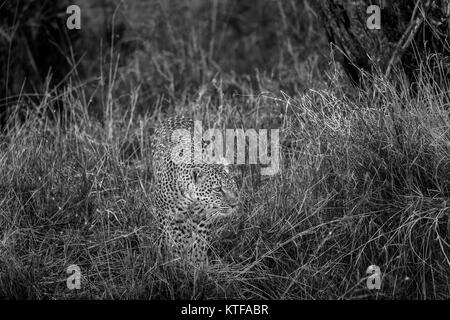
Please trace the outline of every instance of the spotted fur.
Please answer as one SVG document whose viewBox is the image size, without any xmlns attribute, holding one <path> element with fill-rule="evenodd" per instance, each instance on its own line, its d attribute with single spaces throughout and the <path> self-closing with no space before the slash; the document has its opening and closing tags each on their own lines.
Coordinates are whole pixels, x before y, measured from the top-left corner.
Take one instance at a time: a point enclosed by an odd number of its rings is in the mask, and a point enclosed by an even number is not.
<svg viewBox="0 0 450 320">
<path fill-rule="evenodd" d="M 194 131 L 194 124 L 192 120 L 184 117 L 177 116 L 168 119 L 156 130 L 153 140 L 153 168 L 155 183 L 154 206 L 158 221 L 164 231 L 166 244 L 169 248 L 171 253 L 196 263 L 206 263 L 212 222 L 218 217 L 228 215 L 235 211 L 239 200 L 238 189 L 234 180 L 228 171 L 228 166 L 221 164 L 194 163 L 193 143 L 191 150 L 182 156 L 190 160 L 180 163 L 173 160 L 173 151 L 175 147 L 179 146 L 180 140 L 173 139 L 175 130 L 187 130 L 190 134 L 190 141 L 193 141 Z"/>
</svg>

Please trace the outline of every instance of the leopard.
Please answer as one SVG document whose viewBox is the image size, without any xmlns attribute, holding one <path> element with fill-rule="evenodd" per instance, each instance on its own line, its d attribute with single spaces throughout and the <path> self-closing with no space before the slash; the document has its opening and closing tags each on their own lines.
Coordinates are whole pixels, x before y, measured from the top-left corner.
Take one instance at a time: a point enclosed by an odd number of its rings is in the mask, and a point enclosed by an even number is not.
<svg viewBox="0 0 450 320">
<path fill-rule="evenodd" d="M 158 224 L 163 232 L 162 243 L 168 255 L 197 266 L 203 266 L 208 265 L 208 250 L 211 245 L 211 233 L 214 222 L 236 213 L 241 199 L 236 180 L 236 175 L 232 172 L 230 164 L 223 158 L 215 163 L 196 158 L 194 150 L 194 120 L 189 117 L 177 115 L 168 118 L 155 130 L 152 141 L 152 162 L 154 182 L 154 191 L 152 204 Z M 202 151 L 207 146 L 203 140 L 201 145 Z M 179 132 L 184 133 L 183 139 L 177 137 Z M 177 150 L 183 150 L 177 159 Z"/>
</svg>

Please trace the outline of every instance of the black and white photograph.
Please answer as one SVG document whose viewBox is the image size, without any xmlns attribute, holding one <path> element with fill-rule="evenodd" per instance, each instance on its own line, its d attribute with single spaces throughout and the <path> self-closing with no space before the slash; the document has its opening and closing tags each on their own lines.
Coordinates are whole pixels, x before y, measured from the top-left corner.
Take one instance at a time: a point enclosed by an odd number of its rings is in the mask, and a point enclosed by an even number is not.
<svg viewBox="0 0 450 320">
<path fill-rule="evenodd" d="M 174 317 L 224 318 L 243 315 L 257 319 L 274 316 L 284 307 L 269 304 L 287 300 L 300 306 L 302 301 L 363 300 L 373 306 L 381 300 L 450 300 L 450 0 L 0 0 L 0 301 L 92 300 L 161 301 Z"/>
</svg>

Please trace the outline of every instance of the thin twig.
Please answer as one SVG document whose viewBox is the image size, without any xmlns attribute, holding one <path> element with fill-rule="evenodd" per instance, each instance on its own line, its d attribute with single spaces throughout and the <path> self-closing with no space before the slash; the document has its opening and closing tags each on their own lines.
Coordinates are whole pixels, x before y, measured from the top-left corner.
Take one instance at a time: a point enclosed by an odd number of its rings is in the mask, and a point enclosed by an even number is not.
<svg viewBox="0 0 450 320">
<path fill-rule="evenodd" d="M 401 58 L 401 56 L 411 42 L 424 20 L 425 14 L 421 15 L 415 19 L 414 18 L 418 10 L 421 0 L 417 0 L 411 18 L 410 22 L 406 30 L 398 42 L 392 55 L 385 72 L 385 77 L 388 77 L 394 64 Z M 430 1 L 425 5 L 428 6 Z"/>
</svg>

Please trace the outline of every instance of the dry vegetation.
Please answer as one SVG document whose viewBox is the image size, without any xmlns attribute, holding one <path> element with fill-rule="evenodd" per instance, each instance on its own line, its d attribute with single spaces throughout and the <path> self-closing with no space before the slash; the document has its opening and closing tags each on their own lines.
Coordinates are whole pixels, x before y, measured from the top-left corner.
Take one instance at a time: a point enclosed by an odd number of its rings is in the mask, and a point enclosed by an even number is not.
<svg viewBox="0 0 450 320">
<path fill-rule="evenodd" d="M 242 11 L 236 2 L 216 2 L 176 2 L 148 1 L 145 7 L 138 1 L 118 8 L 116 17 L 125 28 L 96 49 L 97 54 L 78 63 L 77 56 L 67 56 L 73 67 L 64 85 L 52 86 L 49 78 L 37 95 L 23 94 L 1 101 L 11 106 L 5 130 L 0 137 L 0 299 L 61 299 L 65 298 L 120 299 L 230 298 L 255 299 L 450 299 L 450 93 L 446 75 L 435 71 L 449 62 L 437 54 L 420 63 L 415 91 L 399 69 L 389 80 L 381 74 L 365 75 L 363 88 L 354 88 L 331 57 L 306 1 L 300 7 L 293 1 L 263 1 Z M 148 202 L 152 195 L 150 132 L 161 119 L 176 111 L 227 128 L 281 128 L 282 166 L 280 174 L 262 178 L 256 165 L 242 167 L 239 179 L 243 195 L 242 207 L 235 217 L 218 222 L 210 255 L 216 262 L 205 271 L 195 273 L 161 257 L 157 245 L 159 234 Z M 71 291 L 66 288 L 66 268 L 75 263 L 82 269 L 82 289 Z M 382 290 L 367 290 L 365 269 L 375 263 L 382 271 Z M 87 48 L 98 40 L 83 34 L 79 43 Z M 86 20 L 84 33 L 97 26 Z"/>
</svg>

